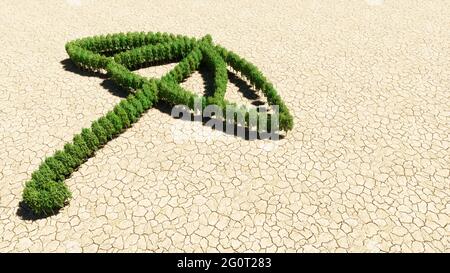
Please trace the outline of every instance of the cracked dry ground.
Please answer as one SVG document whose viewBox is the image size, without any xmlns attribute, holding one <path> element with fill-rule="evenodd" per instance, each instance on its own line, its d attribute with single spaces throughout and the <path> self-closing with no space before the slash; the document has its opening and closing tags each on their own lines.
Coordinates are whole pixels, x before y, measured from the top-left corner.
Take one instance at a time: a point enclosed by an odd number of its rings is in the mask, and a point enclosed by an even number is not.
<svg viewBox="0 0 450 273">
<path fill-rule="evenodd" d="M 280 251 L 366 251 L 370 252 L 449 251 L 450 81 L 450 7 L 446 1 L 256 1 L 148 1 L 22 1 L 3 2 L 0 11 L 0 29 L 2 44 L 0 61 L 0 251 Z M 44 158 L 63 146 L 76 133 L 112 108 L 124 93 L 107 80 L 77 71 L 67 59 L 63 44 L 72 39 L 98 34 L 141 30 L 167 32 L 197 37 L 210 33 L 214 41 L 250 60 L 272 80 L 295 117 L 295 128 L 279 141 L 251 141 L 218 132 L 209 142 L 192 134 L 186 139 L 176 139 L 173 133 L 178 121 L 160 109 L 151 109 L 133 127 L 109 143 L 66 181 L 73 194 L 72 201 L 55 216 L 33 221 L 17 212 L 24 183 Z M 245 83 L 234 78 L 229 84 L 227 98 L 244 102 Z M 197 73 L 183 85 L 202 92 L 203 86 L 201 74 Z M 138 71 L 148 75 L 160 75 L 168 66 Z M 192 122 L 182 125 L 192 131 L 211 129 Z"/>
</svg>

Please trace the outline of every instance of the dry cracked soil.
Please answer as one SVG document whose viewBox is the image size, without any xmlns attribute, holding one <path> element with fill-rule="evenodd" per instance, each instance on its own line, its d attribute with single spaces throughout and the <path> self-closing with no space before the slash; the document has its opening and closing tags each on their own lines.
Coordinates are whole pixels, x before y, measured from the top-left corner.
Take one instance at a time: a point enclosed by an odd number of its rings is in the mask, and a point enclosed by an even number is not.
<svg viewBox="0 0 450 273">
<path fill-rule="evenodd" d="M 225 252 L 244 251 L 267 252 L 449 252 L 450 180 L 449 176 L 450 156 L 450 5 L 444 0 L 405 0 L 251 1 L 247 0 L 219 1 L 151 1 L 81 0 L 35 1 L 2 1 L 0 12 L 1 53 L 0 60 L 0 252 L 124 252 L 147 251 Z M 211 34 L 214 41 L 253 62 L 272 81 L 294 115 L 295 128 L 279 141 L 249 140 L 217 131 L 195 122 L 181 122 L 170 116 L 164 106 L 151 109 L 131 128 L 100 150 L 66 181 L 73 194 L 69 204 L 56 215 L 36 220 L 19 207 L 24 184 L 43 159 L 59 149 L 84 127 L 111 109 L 126 93 L 107 79 L 77 70 L 70 62 L 64 48 L 66 42 L 81 37 L 127 31 L 159 31 L 198 37 Z M 227 95 L 230 100 L 245 102 L 266 101 L 259 94 L 253 95 L 247 83 L 231 72 Z M 204 92 L 205 73 L 196 73 L 182 84 L 200 93 Z M 171 67 L 167 65 L 140 70 L 136 73 L 157 77 Z"/>
</svg>

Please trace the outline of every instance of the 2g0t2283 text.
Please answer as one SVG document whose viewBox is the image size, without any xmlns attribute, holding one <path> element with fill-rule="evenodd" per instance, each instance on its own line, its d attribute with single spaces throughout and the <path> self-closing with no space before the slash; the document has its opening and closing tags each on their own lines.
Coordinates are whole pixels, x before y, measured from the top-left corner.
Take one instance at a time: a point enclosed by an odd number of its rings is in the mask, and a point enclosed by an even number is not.
<svg viewBox="0 0 450 273">
<path fill-rule="evenodd" d="M 212 268 L 249 268 L 247 269 L 256 268 L 269 268 L 272 266 L 272 262 L 271 258 L 253 257 L 255 258 L 247 257 L 232 257 L 228 258 L 224 257 L 217 259 L 190 259 L 184 256 L 184 259 L 177 259 L 177 266 L 179 269 L 186 268 L 195 268 L 199 269 L 208 270 Z"/>
</svg>

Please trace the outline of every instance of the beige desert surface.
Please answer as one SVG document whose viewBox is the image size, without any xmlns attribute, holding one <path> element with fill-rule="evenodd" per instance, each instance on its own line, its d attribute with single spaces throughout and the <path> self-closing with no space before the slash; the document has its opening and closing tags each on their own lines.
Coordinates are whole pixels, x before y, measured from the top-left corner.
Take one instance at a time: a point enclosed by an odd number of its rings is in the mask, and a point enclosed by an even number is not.
<svg viewBox="0 0 450 273">
<path fill-rule="evenodd" d="M 152 1 L 83 0 L 35 1 L 2 1 L 0 11 L 0 252 L 302 252 L 450 252 L 450 6 L 447 0 L 329 0 L 249 1 L 164 0 Z M 81 71 L 72 64 L 64 48 L 66 42 L 88 36 L 129 31 L 166 32 L 200 38 L 208 33 L 219 44 L 252 62 L 271 80 L 294 116 L 294 129 L 278 140 L 249 140 L 212 129 L 197 122 L 179 122 L 162 105 L 151 109 L 132 127 L 101 149 L 65 182 L 74 195 L 70 203 L 53 216 L 35 218 L 20 207 L 25 183 L 44 158 L 52 154 L 93 121 L 112 109 L 127 93 L 107 78 Z M 250 85 L 231 72 L 225 98 L 240 103 L 267 102 L 261 94 L 249 95 Z M 182 85 L 203 94 L 205 78 L 197 72 Z M 139 74 L 159 77 L 174 64 L 138 70 Z"/>
</svg>

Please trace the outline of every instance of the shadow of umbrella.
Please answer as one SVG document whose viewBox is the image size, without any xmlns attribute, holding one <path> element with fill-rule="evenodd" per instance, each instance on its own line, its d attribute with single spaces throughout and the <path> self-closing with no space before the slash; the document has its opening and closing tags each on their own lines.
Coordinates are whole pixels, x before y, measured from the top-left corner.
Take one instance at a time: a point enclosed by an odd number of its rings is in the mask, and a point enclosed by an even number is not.
<svg viewBox="0 0 450 273">
<path fill-rule="evenodd" d="M 16 214 L 18 216 L 23 220 L 28 220 L 35 221 L 37 220 L 46 218 L 50 216 L 55 215 L 59 213 L 59 209 L 54 211 L 54 213 L 50 215 L 38 215 L 33 212 L 32 211 L 24 201 L 20 201 L 19 204 Z"/>
</svg>

